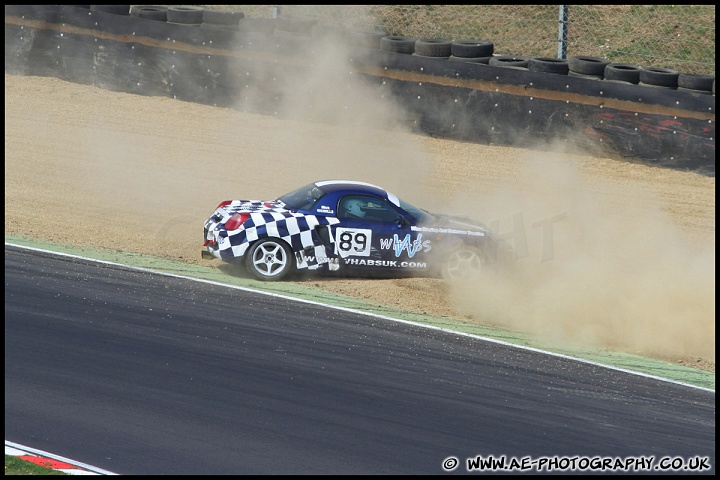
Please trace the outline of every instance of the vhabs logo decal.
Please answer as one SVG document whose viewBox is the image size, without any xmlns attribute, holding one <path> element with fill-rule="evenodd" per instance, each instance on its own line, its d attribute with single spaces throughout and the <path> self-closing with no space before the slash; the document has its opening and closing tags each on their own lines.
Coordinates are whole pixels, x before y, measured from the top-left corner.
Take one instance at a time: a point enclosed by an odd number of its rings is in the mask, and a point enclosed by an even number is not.
<svg viewBox="0 0 720 480">
<path fill-rule="evenodd" d="M 408 257 L 410 258 L 414 257 L 416 253 L 422 249 L 422 251 L 427 252 L 431 250 L 431 242 L 428 240 L 422 242 L 422 234 L 418 234 L 415 240 L 412 240 L 410 234 L 407 234 L 402 241 L 397 234 L 394 234 L 393 239 L 380 239 L 380 248 L 386 250 L 394 249 L 396 257 L 399 257 L 403 251 L 407 251 Z"/>
</svg>

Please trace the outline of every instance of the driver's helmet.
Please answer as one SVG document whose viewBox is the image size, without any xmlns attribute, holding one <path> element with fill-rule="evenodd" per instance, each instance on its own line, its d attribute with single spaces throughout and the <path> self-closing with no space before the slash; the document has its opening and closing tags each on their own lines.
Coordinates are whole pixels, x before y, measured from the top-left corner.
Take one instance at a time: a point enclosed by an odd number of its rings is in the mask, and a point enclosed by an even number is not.
<svg viewBox="0 0 720 480">
<path fill-rule="evenodd" d="M 364 204 L 363 200 L 357 199 L 350 199 L 345 202 L 345 209 L 346 213 L 352 216 L 359 218 L 365 218 L 365 211 L 363 210 Z"/>
</svg>

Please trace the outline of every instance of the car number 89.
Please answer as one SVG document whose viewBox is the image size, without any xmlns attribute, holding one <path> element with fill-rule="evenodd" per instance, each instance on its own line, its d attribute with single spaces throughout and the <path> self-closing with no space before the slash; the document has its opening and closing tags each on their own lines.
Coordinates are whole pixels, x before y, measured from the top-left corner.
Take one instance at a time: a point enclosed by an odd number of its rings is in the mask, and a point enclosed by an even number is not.
<svg viewBox="0 0 720 480">
<path fill-rule="evenodd" d="M 337 228 L 335 242 L 336 254 L 342 257 L 353 256 L 369 256 L 371 248 L 372 229 L 353 229 Z"/>
</svg>

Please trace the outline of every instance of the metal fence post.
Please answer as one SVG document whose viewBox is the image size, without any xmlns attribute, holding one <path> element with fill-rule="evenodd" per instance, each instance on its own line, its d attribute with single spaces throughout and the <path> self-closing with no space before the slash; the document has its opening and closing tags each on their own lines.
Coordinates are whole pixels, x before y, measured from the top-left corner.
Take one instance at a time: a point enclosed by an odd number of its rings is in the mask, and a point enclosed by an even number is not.
<svg viewBox="0 0 720 480">
<path fill-rule="evenodd" d="M 559 59 L 566 59 L 567 55 L 569 13 L 569 5 L 560 5 L 559 12 L 558 47 L 558 53 L 557 55 Z"/>
<path fill-rule="evenodd" d="M 281 6 L 279 5 L 272 5 L 272 18 L 279 18 L 281 15 Z"/>
</svg>

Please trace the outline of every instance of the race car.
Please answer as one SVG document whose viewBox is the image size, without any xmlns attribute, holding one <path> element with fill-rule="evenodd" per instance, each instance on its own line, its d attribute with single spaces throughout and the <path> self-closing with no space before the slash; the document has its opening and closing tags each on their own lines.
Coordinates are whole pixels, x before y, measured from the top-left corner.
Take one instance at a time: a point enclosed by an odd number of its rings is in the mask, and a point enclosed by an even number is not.
<svg viewBox="0 0 720 480">
<path fill-rule="evenodd" d="M 252 276 L 262 281 L 280 281 L 301 270 L 361 274 L 388 274 L 440 277 L 450 279 L 461 278 L 482 269 L 484 264 L 494 261 L 500 241 L 485 226 L 466 218 L 431 213 L 411 205 L 382 188 L 365 182 L 342 180 L 328 180 L 314 182 L 270 201 L 254 200 L 228 200 L 221 202 L 204 224 L 204 239 L 202 258 L 215 259 L 244 265 Z"/>
</svg>

